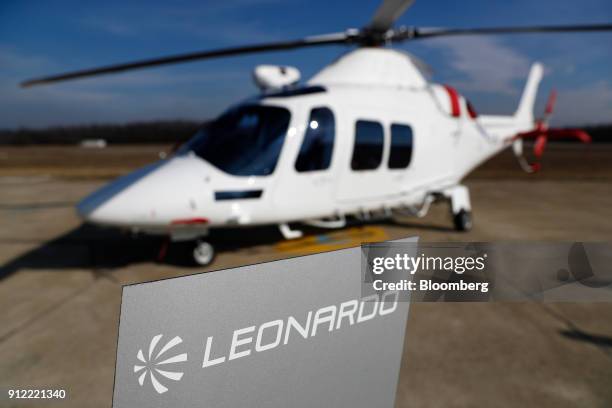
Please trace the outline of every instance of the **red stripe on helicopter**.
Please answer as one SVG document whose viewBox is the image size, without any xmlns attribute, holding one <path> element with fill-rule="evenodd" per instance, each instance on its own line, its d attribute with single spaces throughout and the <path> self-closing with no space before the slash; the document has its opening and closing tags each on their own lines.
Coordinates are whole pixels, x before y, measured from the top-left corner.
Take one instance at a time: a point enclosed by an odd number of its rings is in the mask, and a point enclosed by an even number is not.
<svg viewBox="0 0 612 408">
<path fill-rule="evenodd" d="M 460 108 L 459 95 L 457 91 L 452 87 L 447 85 L 443 85 L 448 94 L 450 99 L 451 105 L 451 115 L 454 117 L 459 117 L 461 112 Z"/>
<path fill-rule="evenodd" d="M 206 224 L 210 221 L 206 218 L 189 218 L 187 219 L 179 219 L 171 221 L 171 225 L 193 225 L 202 224 Z"/>
</svg>

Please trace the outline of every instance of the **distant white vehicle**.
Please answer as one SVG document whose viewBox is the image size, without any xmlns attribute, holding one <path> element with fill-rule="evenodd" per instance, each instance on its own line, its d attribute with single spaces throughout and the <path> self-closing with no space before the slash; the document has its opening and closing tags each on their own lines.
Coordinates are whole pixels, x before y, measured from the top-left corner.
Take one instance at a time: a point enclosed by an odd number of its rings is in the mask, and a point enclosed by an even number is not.
<svg viewBox="0 0 612 408">
<path fill-rule="evenodd" d="M 194 53 L 64 74 L 24 82 L 26 86 L 150 66 L 231 55 L 330 44 L 354 44 L 360 46 L 320 71 L 303 86 L 295 85 L 301 74 L 293 67 L 261 66 L 255 69 L 254 78 L 263 93 L 233 107 L 199 132 L 173 155 L 112 182 L 83 200 L 78 206 L 78 213 L 88 222 L 156 234 L 169 235 L 173 241 L 193 240 L 193 260 L 202 266 L 212 261 L 215 249 L 204 239 L 211 229 L 276 224 L 286 239 L 300 237 L 302 232 L 290 228 L 289 223 L 298 222 L 326 228 L 344 227 L 348 215 L 366 219 L 374 215 L 392 216 L 397 213 L 423 216 L 435 199 L 449 199 L 456 230 L 469 230 L 472 224 L 469 191 L 461 181 L 474 167 L 511 145 L 523 168 L 530 172 L 537 170 L 539 163 L 528 164 L 522 153 L 522 138 L 535 138 L 535 157 L 541 156 L 548 137 L 575 137 L 586 142 L 590 137 L 580 130 L 552 130 L 546 125 L 555 99 L 551 96 L 544 119 L 534 122 L 533 107 L 542 72 L 541 64 L 533 64 L 516 113 L 511 116 L 478 116 L 467 100 L 450 87 L 428 82 L 421 72 L 423 64 L 409 54 L 381 46 L 393 42 L 449 35 L 466 35 L 498 33 L 611 30 L 611 25 L 462 29 L 443 29 L 391 28 L 394 22 L 413 1 L 407 0 L 385 0 L 370 23 L 364 28 L 299 40 Z"/>
<path fill-rule="evenodd" d="M 107 141 L 104 139 L 85 139 L 80 142 L 80 146 L 84 148 L 103 148 L 107 147 Z"/>
</svg>

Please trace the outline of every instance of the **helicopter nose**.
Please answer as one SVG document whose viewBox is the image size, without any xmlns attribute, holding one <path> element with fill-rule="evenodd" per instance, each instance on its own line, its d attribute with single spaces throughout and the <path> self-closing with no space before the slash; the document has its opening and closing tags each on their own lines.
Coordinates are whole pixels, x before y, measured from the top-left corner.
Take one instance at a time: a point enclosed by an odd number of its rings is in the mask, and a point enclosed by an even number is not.
<svg viewBox="0 0 612 408">
<path fill-rule="evenodd" d="M 98 224 L 104 224 L 115 225 L 131 210 L 126 206 L 119 193 L 116 193 L 103 188 L 102 191 L 98 191 L 82 200 L 77 206 L 77 214 L 85 221 Z"/>
<path fill-rule="evenodd" d="M 110 183 L 83 199 L 76 207 L 78 214 L 84 221 L 101 224 L 120 224 L 123 219 L 133 219 L 135 209 L 131 202 L 129 191 L 146 177 L 155 172 L 164 162 L 158 162 L 135 171 Z"/>
<path fill-rule="evenodd" d="M 210 217 L 216 216 L 208 204 L 212 201 L 212 191 L 202 187 L 208 171 L 199 159 L 188 155 L 175 157 L 152 164 L 120 178 L 95 192 L 77 205 L 77 211 L 84 220 L 97 224 L 127 228 L 151 228 L 166 227 L 171 224 L 193 219 L 201 220 L 206 219 L 208 224 Z"/>
</svg>

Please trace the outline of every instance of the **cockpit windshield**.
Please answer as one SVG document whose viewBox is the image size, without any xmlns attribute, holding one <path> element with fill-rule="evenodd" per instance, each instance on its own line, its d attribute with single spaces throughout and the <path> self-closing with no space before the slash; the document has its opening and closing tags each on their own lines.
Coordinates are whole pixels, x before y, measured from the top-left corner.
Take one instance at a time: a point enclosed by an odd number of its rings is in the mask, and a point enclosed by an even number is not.
<svg viewBox="0 0 612 408">
<path fill-rule="evenodd" d="M 285 108 L 261 105 L 243 105 L 232 109 L 213 122 L 202 128 L 185 147 L 185 151 L 191 151 L 221 170 L 234 176 L 263 176 L 270 175 L 274 171 L 281 151 L 290 121 L 290 112 Z"/>
</svg>

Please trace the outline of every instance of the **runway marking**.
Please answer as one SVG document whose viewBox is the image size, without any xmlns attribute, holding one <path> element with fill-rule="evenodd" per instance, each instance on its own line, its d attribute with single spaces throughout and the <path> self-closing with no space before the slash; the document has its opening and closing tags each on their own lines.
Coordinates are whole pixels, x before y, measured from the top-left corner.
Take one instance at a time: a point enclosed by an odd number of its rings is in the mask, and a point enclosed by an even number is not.
<svg viewBox="0 0 612 408">
<path fill-rule="evenodd" d="M 293 240 L 284 241 L 275 245 L 275 250 L 284 253 L 288 253 L 296 255 L 304 255 L 358 246 L 363 242 L 374 242 L 387 240 L 388 236 L 383 228 L 371 226 L 365 226 L 363 227 L 356 227 L 325 234 L 309 236 Z"/>
</svg>

